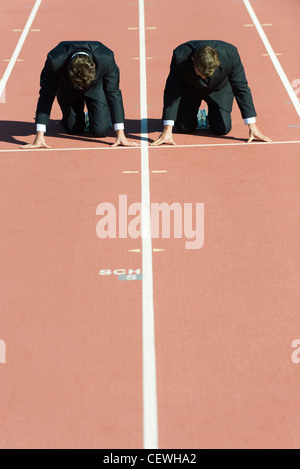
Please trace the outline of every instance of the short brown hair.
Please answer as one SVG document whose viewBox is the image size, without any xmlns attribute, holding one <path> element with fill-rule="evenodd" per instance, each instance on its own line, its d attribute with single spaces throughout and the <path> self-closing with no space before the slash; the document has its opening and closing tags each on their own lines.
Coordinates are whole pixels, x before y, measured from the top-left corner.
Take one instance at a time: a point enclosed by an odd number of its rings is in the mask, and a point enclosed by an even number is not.
<svg viewBox="0 0 300 469">
<path fill-rule="evenodd" d="M 78 54 L 70 61 L 68 69 L 69 76 L 72 83 L 82 88 L 87 88 L 92 82 L 96 77 L 96 69 L 95 64 L 92 59 L 88 56 L 84 54 Z"/>
<path fill-rule="evenodd" d="M 205 46 L 203 47 L 199 47 L 196 51 L 194 57 L 194 64 L 197 70 L 202 74 L 207 77 L 211 77 L 216 69 L 220 64 L 219 58 L 216 49 L 209 46 Z"/>
</svg>

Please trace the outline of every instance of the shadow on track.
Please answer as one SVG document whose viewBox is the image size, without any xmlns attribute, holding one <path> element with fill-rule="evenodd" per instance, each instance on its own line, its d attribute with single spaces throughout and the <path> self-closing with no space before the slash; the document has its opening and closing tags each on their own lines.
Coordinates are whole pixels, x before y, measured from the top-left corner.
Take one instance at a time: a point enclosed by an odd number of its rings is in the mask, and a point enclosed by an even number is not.
<svg viewBox="0 0 300 469">
<path fill-rule="evenodd" d="M 32 143 L 35 133 L 35 125 L 33 122 L 11 121 L 6 121 L 4 120 L 0 122 L 1 133 L 0 136 L 0 141 L 19 145 L 23 145 L 27 143 Z M 149 136 L 152 133 L 161 132 L 163 127 L 162 120 L 160 119 L 147 119 L 147 138 L 141 134 L 141 121 L 138 119 L 127 119 L 125 122 L 125 131 L 127 138 L 141 141 L 145 140 L 151 143 L 155 140 Z M 99 143 L 106 145 L 111 145 L 111 143 L 103 139 L 92 137 L 87 134 L 75 135 L 66 134 L 62 127 L 59 120 L 50 120 L 47 126 L 46 137 L 54 137 L 78 141 L 81 141 Z M 195 135 L 222 139 L 234 141 L 246 141 L 246 138 L 239 138 L 228 136 L 217 136 L 208 130 L 200 130 L 193 133 Z M 115 136 L 113 129 L 110 136 Z"/>
</svg>

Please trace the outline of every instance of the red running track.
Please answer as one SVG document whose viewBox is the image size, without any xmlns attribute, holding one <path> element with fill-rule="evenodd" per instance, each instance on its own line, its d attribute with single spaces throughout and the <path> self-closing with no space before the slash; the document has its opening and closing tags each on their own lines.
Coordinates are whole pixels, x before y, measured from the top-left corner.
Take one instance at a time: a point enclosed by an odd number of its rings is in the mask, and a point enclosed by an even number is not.
<svg viewBox="0 0 300 469">
<path fill-rule="evenodd" d="M 299 142 L 299 123 L 298 115 L 273 65 L 242 1 L 210 1 L 204 13 L 195 0 L 183 3 L 166 0 L 162 3 L 145 2 L 148 126 L 150 141 L 156 137 L 161 127 L 162 94 L 173 47 L 187 40 L 201 38 L 226 40 L 238 46 L 254 98 L 259 128 L 277 144 L 245 144 L 247 132 L 236 105 L 233 112 L 233 131 L 224 139 L 207 135 L 175 136 L 177 147 L 149 148 L 150 202 L 205 203 L 204 246 L 197 250 L 186 250 L 185 239 L 153 239 L 153 284 L 157 385 L 158 439 L 159 448 L 299 448 L 299 364 L 292 362 L 292 340 L 299 338 Z M 65 136 L 60 130 L 58 105 L 54 106 L 47 139 L 52 151 L 21 151 L 17 145 L 31 141 L 39 77 L 47 52 L 61 40 L 78 39 L 99 40 L 114 50 L 120 69 L 128 135 L 140 144 L 140 79 L 139 18 L 138 2 L 85 2 L 84 12 L 80 3 L 67 1 L 62 5 L 59 1 L 42 2 L 6 87 L 6 103 L 1 103 L 1 173 L 1 300 L 0 337 L 6 344 L 6 363 L 1 363 L 0 448 L 143 448 L 143 438 L 142 281 L 119 281 L 118 274 L 142 269 L 142 244 L 140 239 L 103 239 L 96 237 L 96 208 L 102 201 L 118 205 L 119 194 L 127 194 L 128 204 L 141 201 L 141 149 L 110 149 L 113 137 L 104 140 Z M 295 20 L 300 7 L 292 0 L 283 3 L 267 0 L 252 5 L 266 33 L 291 85 L 299 76 L 295 36 L 300 35 Z M 13 7 L 0 7 L 3 24 L 0 58 L 10 59 L 21 32 L 12 29 L 23 29 L 30 12 L 25 1 L 18 0 Z M 0 61 L 2 77 L 8 63 Z"/>
</svg>

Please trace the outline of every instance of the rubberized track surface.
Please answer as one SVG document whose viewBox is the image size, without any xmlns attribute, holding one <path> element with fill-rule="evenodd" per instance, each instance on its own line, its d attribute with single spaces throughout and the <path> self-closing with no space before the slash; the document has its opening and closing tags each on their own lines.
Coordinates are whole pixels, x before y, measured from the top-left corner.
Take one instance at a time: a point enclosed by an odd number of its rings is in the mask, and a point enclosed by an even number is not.
<svg viewBox="0 0 300 469">
<path fill-rule="evenodd" d="M 0 363 L 0 447 L 10 448 L 300 448 L 299 366 L 291 360 L 293 340 L 299 338 L 300 203 L 299 116 L 243 1 L 211 0 L 203 12 L 198 2 L 88 1 L 46 1 L 41 2 L 2 94 L 0 161 L 1 194 L 0 259 L 1 264 L 0 337 L 6 346 L 6 363 Z M 271 144 L 245 143 L 248 134 L 236 105 L 233 111 L 233 131 L 220 139 L 207 134 L 174 135 L 177 147 L 148 148 L 148 143 L 157 137 L 161 128 L 162 94 L 173 48 L 184 41 L 203 38 L 225 40 L 238 46 L 254 98 L 260 130 L 274 140 Z M 19 151 L 19 145 L 31 141 L 40 74 L 48 51 L 61 40 L 98 40 L 114 50 L 121 73 L 121 87 L 125 104 L 127 136 L 141 145 L 137 148 L 109 148 L 115 137 L 103 140 L 62 134 L 58 104 L 54 105 L 46 138 L 52 150 Z M 118 239 L 98 239 L 96 207 L 104 201 L 119 206 L 119 195 L 128 195 L 128 204 L 146 201 L 148 184 L 151 202 L 205 203 L 204 244 L 200 249 L 186 250 L 185 239 Z M 298 27 L 299 6 L 297 0 L 264 0 L 250 2 L 291 86 L 299 78 Z M 2 78 L 35 3 L 17 0 L 1 8 L 0 74 Z M 143 280 L 121 281 L 119 276 L 140 270 Z"/>
</svg>

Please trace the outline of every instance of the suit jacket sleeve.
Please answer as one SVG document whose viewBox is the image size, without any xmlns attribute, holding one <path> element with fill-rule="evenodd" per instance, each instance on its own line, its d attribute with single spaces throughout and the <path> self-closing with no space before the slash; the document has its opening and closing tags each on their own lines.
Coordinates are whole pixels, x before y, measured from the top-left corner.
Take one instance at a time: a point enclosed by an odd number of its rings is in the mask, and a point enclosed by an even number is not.
<svg viewBox="0 0 300 469">
<path fill-rule="evenodd" d="M 107 70 L 103 78 L 103 87 L 109 108 L 110 110 L 113 123 L 123 123 L 125 118 L 124 114 L 124 110 L 121 90 L 119 88 L 120 75 L 119 70 L 114 58 L 113 53 L 109 61 Z"/>
<path fill-rule="evenodd" d="M 37 105 L 36 114 L 36 123 L 44 124 L 47 125 L 49 121 L 51 111 L 54 99 L 55 99 L 57 87 L 58 87 L 58 79 L 56 75 L 53 70 L 52 62 L 49 53 L 44 67 L 41 73 L 40 82 L 40 94 Z"/>
<path fill-rule="evenodd" d="M 234 48 L 233 56 L 232 61 L 232 68 L 228 76 L 229 81 L 231 85 L 233 92 L 240 110 L 243 118 L 254 117 L 257 115 L 254 106 L 251 91 L 248 85 L 244 69 L 240 57 L 236 48 Z"/>
<path fill-rule="evenodd" d="M 164 99 L 163 120 L 176 120 L 177 115 L 183 89 L 184 85 L 184 78 L 178 66 L 175 54 L 175 52 L 173 52 L 170 68 L 170 72 L 167 79 L 165 88 L 164 93 Z"/>
</svg>

